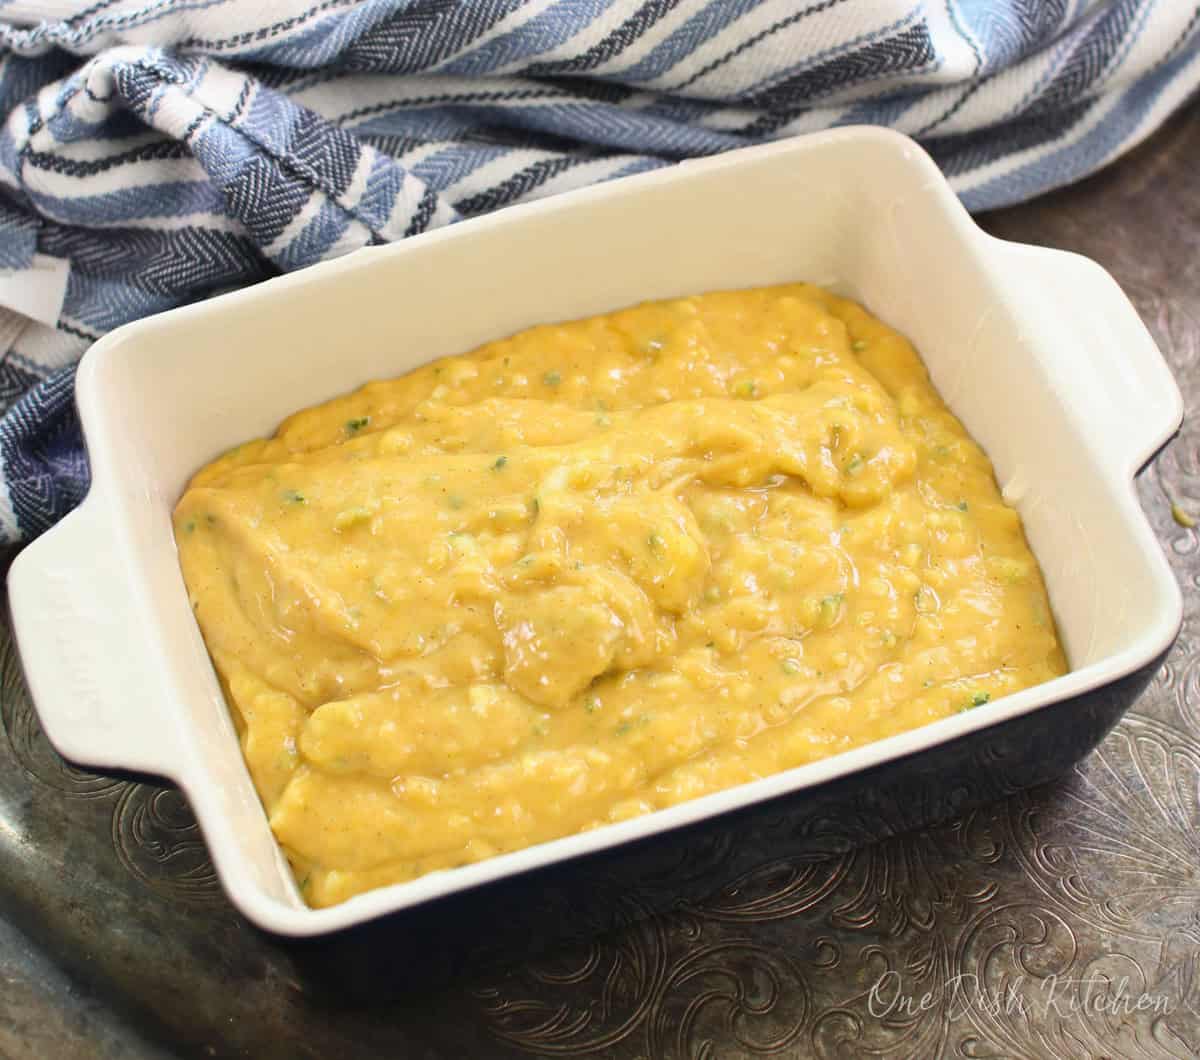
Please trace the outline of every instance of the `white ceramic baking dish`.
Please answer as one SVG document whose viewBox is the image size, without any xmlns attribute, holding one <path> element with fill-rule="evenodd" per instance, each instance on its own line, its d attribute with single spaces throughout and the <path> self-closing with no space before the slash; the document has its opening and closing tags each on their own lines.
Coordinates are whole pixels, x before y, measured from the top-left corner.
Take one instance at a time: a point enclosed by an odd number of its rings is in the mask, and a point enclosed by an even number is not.
<svg viewBox="0 0 1200 1060">
<path fill-rule="evenodd" d="M 80 763 L 160 774 L 177 782 L 191 802 L 228 895 L 249 919 L 271 931 L 298 936 L 327 932 L 538 866 L 613 846 L 838 778 L 980 734 L 1145 669 L 1173 642 L 1181 620 L 1181 595 L 1134 494 L 1133 474 L 1179 426 L 1182 405 L 1177 386 L 1131 305 L 1107 272 L 1080 256 L 997 241 L 975 226 L 929 158 L 910 140 L 880 129 L 849 128 L 733 153 L 517 207 L 386 247 L 375 248 L 122 328 L 93 345 L 80 366 L 76 391 L 94 477 L 85 503 L 18 556 L 9 574 L 10 605 L 29 684 L 48 737 L 64 756 Z M 169 515 L 191 473 L 227 447 L 272 431 L 285 415 L 365 383 L 541 322 L 599 313 L 647 299 L 802 279 L 851 294 L 915 342 L 946 400 L 990 454 L 1007 498 L 1017 505 L 1044 572 L 1072 668 L 1069 675 L 983 707 L 844 754 L 647 816 L 361 895 L 332 909 L 312 910 L 301 901 L 243 763 L 233 725 L 192 615 L 177 562 Z"/>
</svg>

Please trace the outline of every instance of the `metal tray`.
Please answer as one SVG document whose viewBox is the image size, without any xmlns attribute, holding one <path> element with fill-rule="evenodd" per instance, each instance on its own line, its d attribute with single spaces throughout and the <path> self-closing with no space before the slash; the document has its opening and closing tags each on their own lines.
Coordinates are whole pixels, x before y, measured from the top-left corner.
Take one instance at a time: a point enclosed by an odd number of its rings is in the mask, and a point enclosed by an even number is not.
<svg viewBox="0 0 1200 1060">
<path fill-rule="evenodd" d="M 795 844 L 796 819 L 782 814 L 732 842 L 729 829 L 690 833 L 687 844 L 635 852 L 619 874 L 591 860 L 485 892 L 483 901 L 429 909 L 321 941 L 287 943 L 250 928 L 223 899 L 187 805 L 173 789 L 131 777 L 101 777 L 67 765 L 50 749 L 38 727 L 6 628 L 0 641 L 0 1049 L 5 1057 L 398 1057 L 523 1056 L 686 1057 L 789 1056 L 1190 1057 L 1200 1054 L 1200 651 L 1197 647 L 1198 534 L 1172 520 L 1171 502 L 1200 515 L 1200 429 L 1186 422 L 1182 433 L 1139 479 L 1139 492 L 1186 591 L 1183 635 L 1131 713 L 1066 777 L 968 812 L 942 826 L 851 849 L 846 831 L 900 833 L 912 808 L 884 794 L 865 799 L 859 821 L 841 820 L 818 857 L 811 842 Z M 1191 413 L 1200 401 L 1200 191 L 1200 106 L 1194 103 L 1142 149 L 1083 185 L 984 219 L 995 235 L 1081 251 L 1108 267 L 1134 299 L 1176 372 Z M 921 798 L 943 798 L 951 810 L 963 794 L 930 784 Z M 1013 760 L 1013 787 L 1030 779 Z"/>
</svg>

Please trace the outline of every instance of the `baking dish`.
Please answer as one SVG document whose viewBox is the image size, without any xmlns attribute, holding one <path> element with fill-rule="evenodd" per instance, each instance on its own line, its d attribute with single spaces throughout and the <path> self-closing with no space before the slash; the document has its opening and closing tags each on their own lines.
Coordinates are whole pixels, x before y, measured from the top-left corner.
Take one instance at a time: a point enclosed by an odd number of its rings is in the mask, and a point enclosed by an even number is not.
<svg viewBox="0 0 1200 1060">
<path fill-rule="evenodd" d="M 942 818 L 971 802 L 1053 776 L 1091 749 L 1139 692 L 1180 629 L 1181 595 L 1135 496 L 1133 474 L 1179 426 L 1180 392 L 1134 309 L 1104 269 L 1076 255 L 995 241 L 974 225 L 929 157 L 904 136 L 873 128 L 848 128 L 727 154 L 513 208 L 390 246 L 378 247 L 121 328 L 93 345 L 79 366 L 77 397 L 92 467 L 92 488 L 82 506 L 16 557 L 8 578 L 14 629 L 32 694 L 48 736 L 65 757 L 84 764 L 159 774 L 178 782 L 194 809 L 221 879 L 235 906 L 261 927 L 285 935 L 318 935 L 524 871 L 734 813 L 740 827 L 760 803 L 824 825 L 788 829 L 830 849 Z M 948 404 L 989 453 L 1005 495 L 1019 510 L 1043 570 L 1072 670 L 1059 679 L 890 739 L 653 814 L 364 894 L 331 908 L 311 910 L 301 900 L 242 761 L 233 725 L 191 612 L 176 558 L 170 514 L 189 476 L 221 450 L 272 430 L 287 414 L 358 386 L 544 321 L 591 315 L 646 299 L 799 279 L 827 285 L 855 298 L 915 342 Z M 914 780 L 946 797 L 922 797 L 894 814 L 886 804 Z"/>
</svg>

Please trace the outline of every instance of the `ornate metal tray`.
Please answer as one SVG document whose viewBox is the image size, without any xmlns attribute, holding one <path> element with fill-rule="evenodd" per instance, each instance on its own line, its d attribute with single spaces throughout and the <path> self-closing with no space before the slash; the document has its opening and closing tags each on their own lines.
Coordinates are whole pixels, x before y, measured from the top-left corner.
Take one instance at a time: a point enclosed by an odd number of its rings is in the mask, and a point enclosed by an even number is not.
<svg viewBox="0 0 1200 1060">
<path fill-rule="evenodd" d="M 0 1055 L 15 1058 L 524 1056 L 673 1057 L 1195 1057 L 1200 1050 L 1200 536 L 1174 520 L 1171 504 L 1200 517 L 1200 427 L 1186 421 L 1182 432 L 1139 479 L 1139 491 L 1186 592 L 1184 631 L 1162 670 L 1125 719 L 1071 774 L 940 826 L 818 860 L 706 838 L 667 867 L 649 863 L 638 888 L 620 887 L 580 866 L 568 887 L 534 878 L 522 886 L 544 888 L 517 919 L 502 889 L 463 918 L 426 913 L 320 941 L 287 942 L 258 933 L 228 907 L 186 804 L 174 790 L 138 778 L 93 776 L 61 761 L 40 733 L 6 628 L 0 633 Z M 1107 266 L 1131 295 L 1176 371 L 1192 416 L 1200 400 L 1200 108 L 1195 102 L 1146 145 L 1090 182 L 983 220 L 996 235 L 1080 251 Z M 607 889 L 602 923 L 572 905 L 571 887 Z"/>
</svg>

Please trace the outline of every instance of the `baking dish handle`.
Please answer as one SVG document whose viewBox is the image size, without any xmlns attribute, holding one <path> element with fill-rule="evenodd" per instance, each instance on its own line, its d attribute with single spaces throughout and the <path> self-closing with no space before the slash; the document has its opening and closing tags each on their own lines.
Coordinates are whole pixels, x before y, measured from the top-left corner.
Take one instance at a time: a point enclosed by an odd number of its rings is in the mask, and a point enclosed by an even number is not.
<svg viewBox="0 0 1200 1060">
<path fill-rule="evenodd" d="M 1084 413 L 1091 441 L 1106 457 L 1107 467 L 1131 478 L 1179 428 L 1183 413 L 1182 395 L 1159 349 L 1124 291 L 1101 265 L 1076 253 L 993 240 L 993 245 L 1002 259 L 1002 274 L 1017 285 L 1026 304 L 1041 304 L 1049 315 L 1067 322 L 1076 340 L 1070 346 L 1086 351 L 1087 362 L 1069 366 L 1072 373 L 1066 398 Z"/>
<path fill-rule="evenodd" d="M 7 578 L 13 628 L 30 692 L 48 738 L 64 757 L 83 764 L 167 775 L 167 766 L 173 759 L 174 734 L 162 705 L 162 695 L 152 671 L 145 664 L 145 639 L 136 635 L 141 627 L 124 562 L 118 551 L 102 505 L 92 492 L 81 506 L 24 549 L 14 560 Z"/>
</svg>

